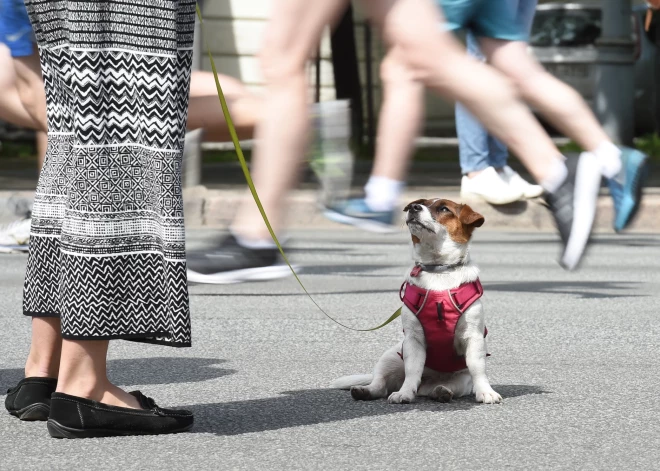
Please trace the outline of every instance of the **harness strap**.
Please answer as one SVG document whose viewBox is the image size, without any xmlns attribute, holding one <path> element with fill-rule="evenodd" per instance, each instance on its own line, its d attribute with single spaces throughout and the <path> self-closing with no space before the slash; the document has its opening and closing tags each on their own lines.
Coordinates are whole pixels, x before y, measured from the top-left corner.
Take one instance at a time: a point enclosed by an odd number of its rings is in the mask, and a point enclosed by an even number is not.
<svg viewBox="0 0 660 471">
<path fill-rule="evenodd" d="M 472 282 L 464 284 L 457 288 L 451 290 L 447 290 L 447 295 L 458 311 L 462 313 L 483 295 L 483 287 L 478 279 Z M 405 281 L 401 287 L 399 294 L 401 301 L 410 309 L 416 313 L 420 312 L 423 308 L 429 295 L 432 290 L 427 290 L 413 285 Z"/>
<path fill-rule="evenodd" d="M 453 290 L 450 290 L 449 294 L 450 298 L 455 304 L 456 308 L 462 313 L 474 303 L 478 299 L 483 295 L 483 287 L 478 279 L 473 282 L 463 285 L 457 289 Z"/>
</svg>

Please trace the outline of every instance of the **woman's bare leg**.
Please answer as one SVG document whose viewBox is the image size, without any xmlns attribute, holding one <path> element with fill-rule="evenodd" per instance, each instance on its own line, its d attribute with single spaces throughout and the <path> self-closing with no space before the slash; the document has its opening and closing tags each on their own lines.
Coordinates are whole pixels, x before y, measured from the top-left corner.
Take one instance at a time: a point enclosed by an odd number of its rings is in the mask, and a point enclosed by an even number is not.
<svg viewBox="0 0 660 471">
<path fill-rule="evenodd" d="M 42 131 L 38 131 L 35 136 L 37 154 L 38 158 L 38 168 L 39 172 L 42 169 L 47 149 L 48 138 L 46 133 Z"/>
<path fill-rule="evenodd" d="M 79 341 L 63 340 L 62 345 L 62 350 L 57 388 L 57 392 L 90 399 L 110 405 L 122 407 L 141 408 L 136 398 L 111 383 L 107 376 L 107 354 L 109 341 L 101 340 L 89 340 Z"/>
<path fill-rule="evenodd" d="M 32 317 L 32 338 L 30 351 L 26 362 L 25 371 L 25 377 L 42 377 L 57 378 L 60 364 L 60 356 L 62 343 L 60 323 L 60 319 L 51 317 Z"/>
</svg>

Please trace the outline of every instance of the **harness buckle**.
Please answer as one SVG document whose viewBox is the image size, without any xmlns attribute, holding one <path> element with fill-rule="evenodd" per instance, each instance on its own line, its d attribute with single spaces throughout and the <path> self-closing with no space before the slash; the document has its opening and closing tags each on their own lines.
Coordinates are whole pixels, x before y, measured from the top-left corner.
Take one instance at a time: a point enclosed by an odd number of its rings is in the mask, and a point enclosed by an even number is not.
<svg viewBox="0 0 660 471">
<path fill-rule="evenodd" d="M 462 305 L 459 303 L 455 292 L 453 292 L 449 289 L 448 291 L 447 289 L 448 296 L 453 305 L 459 313 L 461 316 L 463 313 L 462 309 Z"/>
</svg>

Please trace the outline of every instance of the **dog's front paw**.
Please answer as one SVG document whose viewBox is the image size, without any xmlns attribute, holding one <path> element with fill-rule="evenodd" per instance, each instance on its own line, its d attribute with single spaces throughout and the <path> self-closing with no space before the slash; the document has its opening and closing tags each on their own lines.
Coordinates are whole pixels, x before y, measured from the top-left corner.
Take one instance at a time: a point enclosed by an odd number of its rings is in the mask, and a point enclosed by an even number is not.
<svg viewBox="0 0 660 471">
<path fill-rule="evenodd" d="M 414 401 L 414 394 L 408 393 L 404 393 L 400 392 L 395 392 L 390 395 L 387 401 L 392 404 L 408 404 Z"/>
<path fill-rule="evenodd" d="M 477 402 L 481 402 L 487 404 L 493 404 L 502 402 L 502 397 L 495 391 L 489 387 L 488 388 L 480 389 L 476 391 L 476 398 Z"/>
</svg>

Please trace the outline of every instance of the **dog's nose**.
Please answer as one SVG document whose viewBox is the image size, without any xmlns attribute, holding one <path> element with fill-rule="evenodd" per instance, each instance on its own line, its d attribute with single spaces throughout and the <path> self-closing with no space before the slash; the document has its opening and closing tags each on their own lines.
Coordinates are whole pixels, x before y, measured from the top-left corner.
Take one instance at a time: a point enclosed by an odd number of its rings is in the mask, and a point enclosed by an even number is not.
<svg viewBox="0 0 660 471">
<path fill-rule="evenodd" d="M 414 212 L 419 212 L 422 210 L 423 206 L 420 204 L 414 204 L 410 207 L 409 211 Z"/>
</svg>

